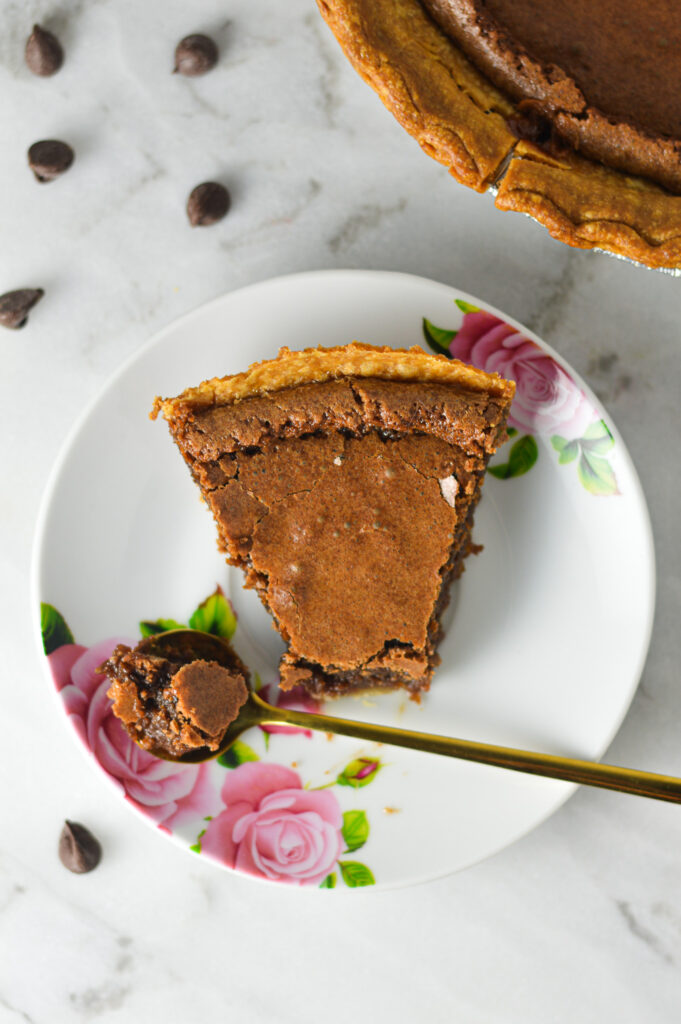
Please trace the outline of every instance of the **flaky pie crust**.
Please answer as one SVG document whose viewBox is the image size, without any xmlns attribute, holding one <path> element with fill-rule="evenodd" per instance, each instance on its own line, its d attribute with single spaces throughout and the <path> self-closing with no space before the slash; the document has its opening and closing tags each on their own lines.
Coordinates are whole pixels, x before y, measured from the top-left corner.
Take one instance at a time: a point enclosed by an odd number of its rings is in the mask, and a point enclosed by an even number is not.
<svg viewBox="0 0 681 1024">
<path fill-rule="evenodd" d="M 495 373 L 490 374 L 454 359 L 426 353 L 418 345 L 408 349 L 396 349 L 353 342 L 345 346 L 309 348 L 297 351 L 282 347 L 276 358 L 255 363 L 244 372 L 234 375 L 206 380 L 198 386 L 189 388 L 174 398 L 156 398 L 150 416 L 155 419 L 160 411 L 168 423 L 192 410 L 217 405 L 227 405 L 249 398 L 301 385 L 345 377 L 376 378 L 388 380 L 436 382 L 455 384 L 494 395 L 511 402 L 516 385 Z"/>
</svg>

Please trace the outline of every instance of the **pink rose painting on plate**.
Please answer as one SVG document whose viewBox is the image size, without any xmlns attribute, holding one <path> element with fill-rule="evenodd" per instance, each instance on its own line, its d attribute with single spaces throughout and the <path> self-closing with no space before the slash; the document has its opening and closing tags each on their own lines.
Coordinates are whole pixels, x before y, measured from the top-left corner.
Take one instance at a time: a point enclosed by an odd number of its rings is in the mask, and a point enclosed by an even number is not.
<svg viewBox="0 0 681 1024">
<path fill-rule="evenodd" d="M 452 357 L 473 365 L 488 372 L 495 372 L 516 382 L 516 392 L 508 424 L 520 431 L 535 433 L 554 434 L 559 429 L 569 437 L 579 437 L 594 418 L 594 409 L 587 397 L 575 384 L 559 364 L 534 343 L 508 324 L 491 314 L 482 311 L 465 313 L 463 324 L 450 343 L 449 350 Z"/>
<path fill-rule="evenodd" d="M 266 760 L 271 734 L 313 736 L 310 730 L 273 726 L 254 734 L 263 736 L 265 751 L 262 759 L 249 744 L 239 740 L 217 759 L 199 765 L 173 763 L 159 759 L 137 746 L 112 712 L 108 678 L 96 671 L 121 641 L 133 646 L 137 641 L 116 636 L 87 647 L 76 642 L 64 618 L 55 607 L 41 604 L 41 625 L 44 650 L 54 683 L 68 716 L 82 743 L 130 804 L 169 834 L 193 834 L 197 839 L 189 848 L 229 867 L 273 882 L 334 888 L 339 877 L 349 888 L 375 884 L 371 870 L 362 862 L 339 858 L 364 846 L 369 836 L 369 823 L 364 810 L 342 810 L 332 786 L 359 788 L 371 781 L 381 766 L 380 762 L 361 759 L 349 763 L 342 772 L 318 788 L 307 787 L 294 769 Z M 189 626 L 231 638 L 237 628 L 236 615 L 219 587 L 189 618 Z M 302 693 L 280 694 L 274 682 L 260 688 L 267 701 L 317 711 L 319 704 Z M 182 626 L 174 618 L 140 622 L 143 636 Z"/>
<path fill-rule="evenodd" d="M 244 763 L 227 774 L 220 793 L 225 808 L 210 821 L 200 841 L 202 851 L 231 867 L 264 877 L 294 884 L 319 884 L 329 875 L 343 849 L 342 827 L 343 819 L 337 797 L 329 790 L 304 790 L 298 773 L 281 765 L 258 762 Z"/>
<path fill-rule="evenodd" d="M 554 357 L 515 327 L 493 314 L 473 306 L 463 300 L 455 300 L 463 315 L 463 321 L 458 330 L 437 327 L 427 319 L 423 319 L 423 337 L 434 352 L 515 381 L 516 393 L 508 420 L 510 438 L 514 438 L 506 463 L 491 464 L 487 471 L 501 480 L 521 476 L 530 470 L 537 460 L 539 453 L 536 437 L 545 437 L 557 453 L 560 466 L 576 460 L 578 479 L 586 491 L 598 497 L 619 494 L 616 477 L 607 457 L 615 443 L 612 433 L 591 400 Z"/>
<path fill-rule="evenodd" d="M 330 783 L 318 788 L 305 788 L 297 772 L 282 765 L 246 760 L 225 777 L 220 794 L 224 809 L 213 817 L 201 832 L 194 848 L 228 866 L 262 878 L 294 885 L 316 885 L 326 888 L 335 888 L 338 874 L 349 888 L 375 884 L 373 874 L 365 864 L 356 860 L 340 859 L 342 854 L 354 853 L 366 843 L 370 830 L 366 812 L 356 809 L 342 812 L 337 796 L 329 790 L 334 785 L 358 787 L 368 784 L 381 766 L 379 761 L 373 764 L 373 771 L 357 783 L 355 766 L 364 762 L 353 761 Z"/>
</svg>

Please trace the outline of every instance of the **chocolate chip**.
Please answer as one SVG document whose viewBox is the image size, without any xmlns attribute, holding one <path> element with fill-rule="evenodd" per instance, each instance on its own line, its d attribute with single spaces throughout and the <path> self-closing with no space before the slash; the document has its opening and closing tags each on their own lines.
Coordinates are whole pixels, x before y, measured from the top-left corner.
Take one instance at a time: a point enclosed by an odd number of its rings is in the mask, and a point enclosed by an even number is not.
<svg viewBox="0 0 681 1024">
<path fill-rule="evenodd" d="M 28 150 L 28 162 L 37 180 L 43 183 L 52 181 L 65 172 L 72 165 L 74 158 L 73 149 L 67 144 L 58 140 L 45 140 L 34 143 Z"/>
<path fill-rule="evenodd" d="M 208 36 L 201 34 L 192 34 L 182 39 L 178 44 L 175 51 L 175 62 L 174 73 L 179 73 L 185 76 L 193 77 L 205 74 L 214 67 L 218 59 L 218 50 L 214 41 Z"/>
<path fill-rule="evenodd" d="M 209 226 L 221 220 L 228 212 L 231 202 L 229 193 L 223 185 L 215 182 L 205 182 L 195 187 L 190 194 L 187 203 L 187 215 L 192 226 Z"/>
<path fill-rule="evenodd" d="M 87 828 L 80 824 L 66 820 L 59 839 L 58 850 L 60 860 L 67 869 L 74 873 L 86 873 L 96 868 L 100 861 L 102 852 L 100 843 Z"/>
<path fill-rule="evenodd" d="M 43 289 L 22 289 L 9 292 L 0 295 L 0 325 L 12 329 L 22 328 L 27 322 L 29 312 L 33 307 L 44 295 Z"/>
<path fill-rule="evenodd" d="M 25 50 L 25 60 L 28 67 L 34 74 L 43 77 L 50 76 L 56 73 L 62 65 L 64 57 L 63 50 L 57 38 L 50 32 L 35 23 L 33 30 L 26 43 Z"/>
</svg>

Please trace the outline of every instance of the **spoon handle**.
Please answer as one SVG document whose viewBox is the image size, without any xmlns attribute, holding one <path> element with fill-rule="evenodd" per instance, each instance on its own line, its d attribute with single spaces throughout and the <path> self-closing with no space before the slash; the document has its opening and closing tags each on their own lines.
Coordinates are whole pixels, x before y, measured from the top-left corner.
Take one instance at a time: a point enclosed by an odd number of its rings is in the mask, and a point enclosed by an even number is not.
<svg viewBox="0 0 681 1024">
<path fill-rule="evenodd" d="M 681 779 L 622 767 L 524 750 L 343 719 L 269 706 L 258 700 L 262 714 L 260 724 L 283 724 L 349 736 L 367 741 L 383 743 L 500 767 L 526 773 L 677 803 L 681 803 Z"/>
</svg>

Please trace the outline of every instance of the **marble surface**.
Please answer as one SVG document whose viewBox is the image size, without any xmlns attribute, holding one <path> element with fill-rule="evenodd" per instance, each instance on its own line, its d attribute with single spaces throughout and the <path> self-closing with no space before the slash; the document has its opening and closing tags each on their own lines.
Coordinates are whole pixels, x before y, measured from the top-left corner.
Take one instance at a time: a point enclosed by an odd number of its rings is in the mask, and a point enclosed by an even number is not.
<svg viewBox="0 0 681 1024">
<path fill-rule="evenodd" d="M 0 602 L 4 739 L 0 768 L 0 1022 L 183 1021 L 222 1014 L 249 1022 L 414 1020 L 531 1024 L 677 1022 L 681 997 L 681 819 L 675 807 L 582 789 L 543 826 L 496 857 L 459 875 L 402 891 L 303 892 L 258 885 L 192 859 L 143 825 L 87 765 L 48 695 L 32 636 L 29 571 L 35 521 L 44 482 L 74 418 L 122 361 L 168 321 L 226 290 L 282 273 L 325 266 L 394 269 L 436 278 L 481 296 L 536 329 L 585 376 L 610 410 L 632 453 L 649 500 L 658 557 L 658 605 L 650 655 L 632 709 L 606 757 L 612 761 L 681 775 L 679 677 L 681 576 L 676 439 L 681 431 L 681 282 L 607 257 L 564 248 L 528 219 L 495 211 L 491 200 L 460 187 L 410 140 L 346 63 L 310 0 L 160 2 L 127 0 L 0 0 L 0 291 L 37 284 L 47 291 L 24 332 L 2 331 Z M 65 816 L 86 822 L 100 835 L 106 853 L 98 871 L 83 877 L 68 875 L 56 858 L 56 838 Z M 227 220 L 210 230 L 189 230 L 182 208 L 191 186 L 213 176 L 229 185 L 235 202 Z M 202 30 L 213 32 L 223 50 L 219 67 L 201 80 L 169 75 L 174 44 L 184 33 Z M 23 42 L 35 19 L 60 32 L 68 59 L 54 79 L 35 79 L 22 64 Z M 62 180 L 39 187 L 25 165 L 28 145 L 43 137 L 65 138 L 76 149 L 76 165 Z"/>
</svg>

